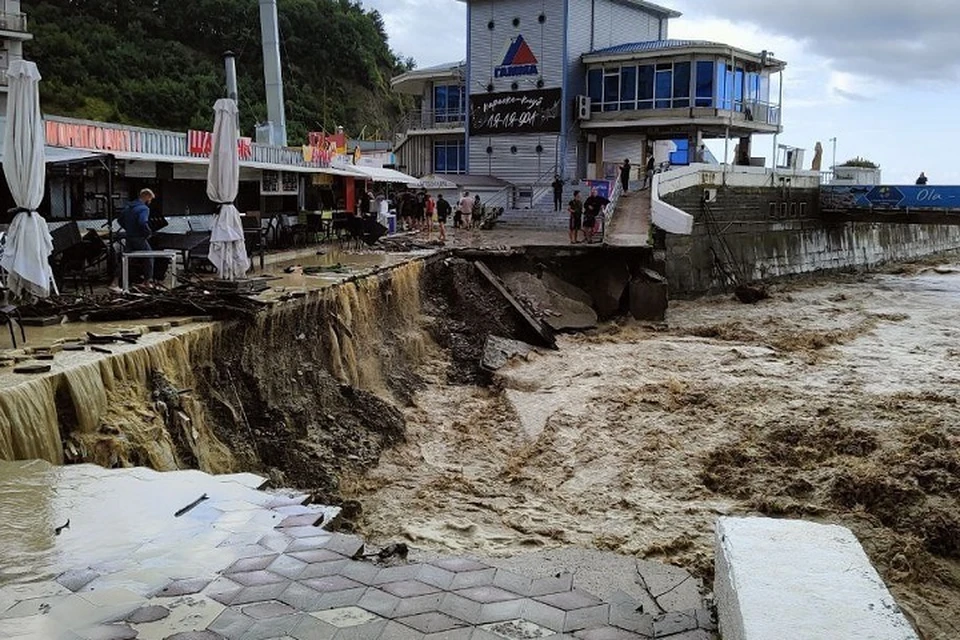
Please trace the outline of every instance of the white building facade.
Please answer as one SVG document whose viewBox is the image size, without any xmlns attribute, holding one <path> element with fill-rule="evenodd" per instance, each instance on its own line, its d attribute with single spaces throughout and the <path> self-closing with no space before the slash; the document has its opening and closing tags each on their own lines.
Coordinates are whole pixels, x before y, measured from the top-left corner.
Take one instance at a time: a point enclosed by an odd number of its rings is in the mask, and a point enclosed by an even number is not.
<svg viewBox="0 0 960 640">
<path fill-rule="evenodd" d="M 418 97 L 417 114 L 397 125 L 396 151 L 400 168 L 413 175 L 464 174 L 491 176 L 515 185 L 542 185 L 558 173 L 567 178 L 602 178 L 627 157 L 641 167 L 657 142 L 671 143 L 677 150 L 670 159 L 680 165 L 696 160 L 704 138 L 728 137 L 741 147 L 742 164 L 750 164 L 750 137 L 755 133 L 779 133 L 780 99 L 771 96 L 771 78 L 786 66 L 765 52 L 755 53 L 712 42 L 668 40 L 670 20 L 680 17 L 677 11 L 643 0 L 459 0 L 467 5 L 467 54 L 464 62 L 408 72 L 392 80 L 395 90 Z"/>
</svg>

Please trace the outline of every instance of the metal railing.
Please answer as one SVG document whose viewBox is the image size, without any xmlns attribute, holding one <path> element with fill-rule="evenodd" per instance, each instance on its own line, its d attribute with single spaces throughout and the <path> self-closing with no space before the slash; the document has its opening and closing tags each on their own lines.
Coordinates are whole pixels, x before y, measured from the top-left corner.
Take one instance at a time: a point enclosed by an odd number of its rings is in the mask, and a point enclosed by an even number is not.
<svg viewBox="0 0 960 640">
<path fill-rule="evenodd" d="M 11 31 L 25 33 L 27 32 L 27 16 L 22 13 L 0 13 L 0 31 Z"/>
<path fill-rule="evenodd" d="M 187 133 L 162 130 L 52 116 L 46 116 L 47 143 L 56 146 L 79 148 L 108 152 L 112 150 L 129 152 L 162 157 L 202 157 L 202 154 L 190 153 Z M 313 167 L 319 164 L 305 161 L 302 149 L 295 147 L 281 147 L 255 143 L 250 144 L 250 156 L 242 159 L 244 161 L 298 167 Z"/>
<path fill-rule="evenodd" d="M 623 188 L 621 180 L 614 180 L 614 187 L 608 199 L 609 201 L 603 212 L 601 230 L 601 238 L 605 238 L 606 231 L 615 213 L 619 200 L 623 193 Z"/>
<path fill-rule="evenodd" d="M 519 204 L 518 192 L 522 189 L 530 192 L 529 201 L 531 210 L 552 191 L 551 185 L 554 177 L 557 173 L 558 165 L 554 164 L 539 174 L 532 182 L 522 185 L 508 185 L 502 188 L 487 199 L 485 203 L 488 207 L 501 207 L 508 210 Z"/>
</svg>

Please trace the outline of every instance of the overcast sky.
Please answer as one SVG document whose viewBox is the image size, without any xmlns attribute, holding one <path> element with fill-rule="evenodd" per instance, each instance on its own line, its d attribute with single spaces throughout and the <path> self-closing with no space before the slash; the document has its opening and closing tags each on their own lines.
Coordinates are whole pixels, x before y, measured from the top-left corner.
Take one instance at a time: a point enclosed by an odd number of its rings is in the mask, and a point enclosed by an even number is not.
<svg viewBox="0 0 960 640">
<path fill-rule="evenodd" d="M 911 183 L 922 169 L 935 184 L 960 184 L 960 164 L 956 161 L 960 130 L 957 122 L 960 99 L 960 3 L 956 0 L 926 0 L 915 3 L 891 0 L 664 0 L 658 3 L 684 12 L 684 16 L 670 22 L 670 37 L 713 40 L 756 51 L 767 49 L 789 63 L 785 77 L 784 128 L 780 142 L 807 149 L 806 164 L 812 159 L 814 145 L 819 139 L 825 148 L 824 165 L 832 163 L 832 138 L 837 137 L 838 162 L 859 155 L 880 163 L 887 183 Z M 452 0 L 362 0 L 365 6 L 379 10 L 384 17 L 392 48 L 401 55 L 413 57 L 420 67 L 465 58 L 465 4 Z M 756 137 L 754 155 L 772 156 L 772 138 Z M 719 158 L 723 144 L 711 146 Z"/>
</svg>

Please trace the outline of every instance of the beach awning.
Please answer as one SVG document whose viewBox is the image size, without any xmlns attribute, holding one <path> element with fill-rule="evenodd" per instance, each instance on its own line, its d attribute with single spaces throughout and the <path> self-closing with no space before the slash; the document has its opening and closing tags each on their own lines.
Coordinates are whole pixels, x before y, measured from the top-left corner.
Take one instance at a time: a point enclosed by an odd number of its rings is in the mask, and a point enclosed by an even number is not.
<svg viewBox="0 0 960 640">
<path fill-rule="evenodd" d="M 371 180 L 377 182 L 398 183 L 413 186 L 421 186 L 421 181 L 414 177 L 392 169 L 377 167 L 370 167 L 355 165 L 351 169 Z"/>
<path fill-rule="evenodd" d="M 80 162 L 85 162 L 99 158 L 105 157 L 105 154 L 75 149 L 45 146 L 45 154 L 46 164 L 66 164 Z"/>
</svg>

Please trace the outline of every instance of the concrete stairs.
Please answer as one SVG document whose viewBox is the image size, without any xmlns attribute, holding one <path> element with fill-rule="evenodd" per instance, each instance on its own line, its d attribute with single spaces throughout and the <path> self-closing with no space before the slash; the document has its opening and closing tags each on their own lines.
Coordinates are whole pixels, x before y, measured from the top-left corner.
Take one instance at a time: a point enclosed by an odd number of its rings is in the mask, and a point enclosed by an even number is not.
<svg viewBox="0 0 960 640">
<path fill-rule="evenodd" d="M 582 183 L 574 184 L 566 183 L 564 189 L 561 211 L 554 211 L 552 191 L 547 193 L 544 197 L 531 208 L 519 209 L 506 209 L 497 223 L 496 229 L 513 230 L 527 230 L 568 231 L 569 217 L 567 211 L 567 203 L 572 200 L 574 191 L 579 190 L 584 200 L 589 194 L 586 185 Z"/>
<path fill-rule="evenodd" d="M 605 234 L 604 243 L 610 246 L 623 247 L 645 246 L 649 244 L 649 239 L 651 220 L 651 193 L 649 189 L 643 190 L 632 190 L 621 196 Z"/>
</svg>

